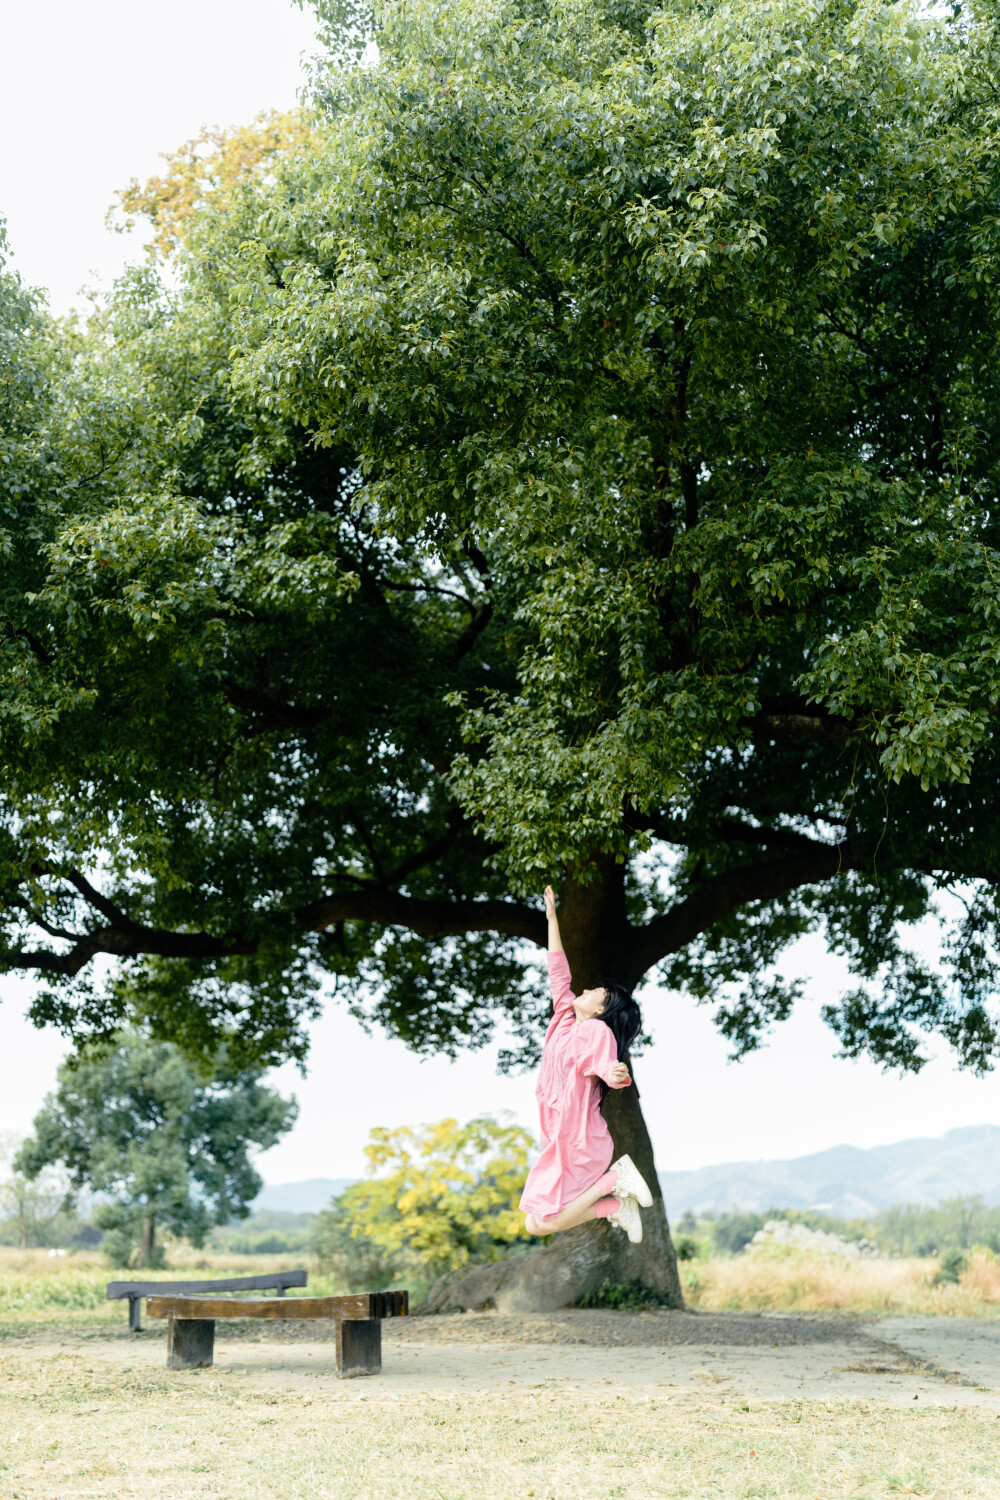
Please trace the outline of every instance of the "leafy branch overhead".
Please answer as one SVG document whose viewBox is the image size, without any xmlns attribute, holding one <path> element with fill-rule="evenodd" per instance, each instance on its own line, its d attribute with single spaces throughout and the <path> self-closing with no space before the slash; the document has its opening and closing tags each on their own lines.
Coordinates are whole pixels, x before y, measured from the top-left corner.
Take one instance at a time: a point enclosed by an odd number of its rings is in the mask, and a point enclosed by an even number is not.
<svg viewBox="0 0 1000 1500">
<path fill-rule="evenodd" d="M 315 71 L 310 109 L 187 145 L 122 206 L 153 219 L 156 255 L 128 276 L 86 328 L 54 323 L 9 273 L 0 284 L 3 385 L 0 694 L 3 964 L 45 977 L 34 1014 L 81 1036 L 110 1034 L 128 1016 L 209 1055 L 224 1035 L 247 1060 L 297 1055 L 322 982 L 333 980 L 358 1014 L 428 1051 L 482 1044 L 502 1018 L 528 1057 L 540 1023 L 524 949 L 545 939 L 533 890 L 556 878 L 575 969 L 663 980 L 713 1004 L 737 1053 L 757 1045 L 797 998 L 775 975 L 787 944 L 815 929 L 850 963 L 856 982 L 826 1016 L 846 1051 L 916 1068 L 934 1031 L 977 1069 L 996 1056 L 1000 546 L 995 517 L 998 470 L 996 40 L 985 9 L 936 18 L 902 4 L 670 6 L 421 2 L 324 9 L 330 64 Z M 932 914 L 943 927 L 940 964 L 909 951 L 907 929 Z M 109 982 L 93 978 L 99 955 L 115 959 Z"/>
</svg>

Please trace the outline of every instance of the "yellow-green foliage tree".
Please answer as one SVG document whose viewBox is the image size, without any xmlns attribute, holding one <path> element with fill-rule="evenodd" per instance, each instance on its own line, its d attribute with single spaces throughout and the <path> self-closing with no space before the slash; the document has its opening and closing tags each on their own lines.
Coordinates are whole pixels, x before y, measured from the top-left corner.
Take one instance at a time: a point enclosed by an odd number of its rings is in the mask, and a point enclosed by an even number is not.
<svg viewBox="0 0 1000 1500">
<path fill-rule="evenodd" d="M 252 183 L 265 181 L 278 156 L 304 144 L 309 138 L 312 117 L 305 110 L 297 109 L 282 113 L 273 110 L 259 114 L 251 124 L 226 130 L 206 128 L 171 153 L 159 153 L 166 164 L 162 175 L 152 177 L 143 185 L 134 179 L 116 195 L 116 202 L 106 215 L 109 229 L 130 229 L 141 216 L 154 226 L 150 250 L 168 257 L 184 244 L 196 216 L 226 215 Z"/>
<path fill-rule="evenodd" d="M 370 1243 L 387 1261 L 400 1265 L 416 1261 L 436 1275 L 460 1266 L 471 1260 L 495 1260 L 506 1247 L 524 1237 L 524 1219 L 517 1206 L 527 1170 L 528 1155 L 534 1144 L 529 1132 L 520 1127 L 485 1115 L 462 1125 L 452 1118 L 415 1128 L 373 1129 L 366 1149 L 370 1178 L 346 1189 L 337 1203 L 337 1216 L 354 1240 Z"/>
</svg>

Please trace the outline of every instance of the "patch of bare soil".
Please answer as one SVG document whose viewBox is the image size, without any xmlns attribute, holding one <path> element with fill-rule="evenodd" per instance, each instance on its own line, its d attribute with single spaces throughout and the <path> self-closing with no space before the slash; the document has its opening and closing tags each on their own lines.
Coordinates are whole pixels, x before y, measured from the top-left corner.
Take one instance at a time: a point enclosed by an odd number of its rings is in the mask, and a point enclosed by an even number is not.
<svg viewBox="0 0 1000 1500">
<path fill-rule="evenodd" d="M 550 1313 L 501 1316 L 484 1312 L 421 1317 L 384 1325 L 384 1337 L 393 1341 L 426 1344 L 520 1344 L 658 1347 L 689 1345 L 740 1347 L 763 1345 L 773 1347 L 804 1344 L 852 1342 L 861 1323 L 858 1317 L 724 1313 L 704 1314 L 657 1309 L 636 1312 L 566 1309 Z"/>
</svg>

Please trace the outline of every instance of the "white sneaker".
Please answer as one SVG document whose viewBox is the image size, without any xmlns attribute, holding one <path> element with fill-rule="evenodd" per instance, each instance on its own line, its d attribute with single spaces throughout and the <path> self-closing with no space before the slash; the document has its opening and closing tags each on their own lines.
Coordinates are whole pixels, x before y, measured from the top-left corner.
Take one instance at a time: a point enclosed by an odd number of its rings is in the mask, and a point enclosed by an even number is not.
<svg viewBox="0 0 1000 1500">
<path fill-rule="evenodd" d="M 653 1200 L 649 1187 L 628 1155 L 624 1155 L 608 1169 L 616 1174 L 615 1196 L 635 1199 L 641 1207 L 651 1207 Z"/>
<path fill-rule="evenodd" d="M 633 1198 L 628 1197 L 620 1199 L 621 1205 L 618 1213 L 609 1217 L 609 1222 L 616 1227 L 625 1231 L 631 1243 L 640 1243 L 643 1237 L 641 1218 L 637 1204 Z"/>
</svg>

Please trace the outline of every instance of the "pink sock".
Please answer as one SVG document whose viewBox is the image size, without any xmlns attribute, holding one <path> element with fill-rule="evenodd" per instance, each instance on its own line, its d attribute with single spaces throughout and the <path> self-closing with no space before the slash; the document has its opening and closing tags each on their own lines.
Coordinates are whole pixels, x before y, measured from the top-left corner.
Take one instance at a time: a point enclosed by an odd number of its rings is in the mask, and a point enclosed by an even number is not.
<svg viewBox="0 0 1000 1500">
<path fill-rule="evenodd" d="M 617 1186 L 617 1173 L 613 1170 L 609 1170 L 593 1185 L 600 1189 L 602 1196 L 614 1192 Z"/>
<path fill-rule="evenodd" d="M 612 1196 L 602 1198 L 594 1205 L 595 1209 L 595 1216 L 600 1219 L 610 1218 L 618 1213 L 622 1206 L 620 1200 Z"/>
</svg>

